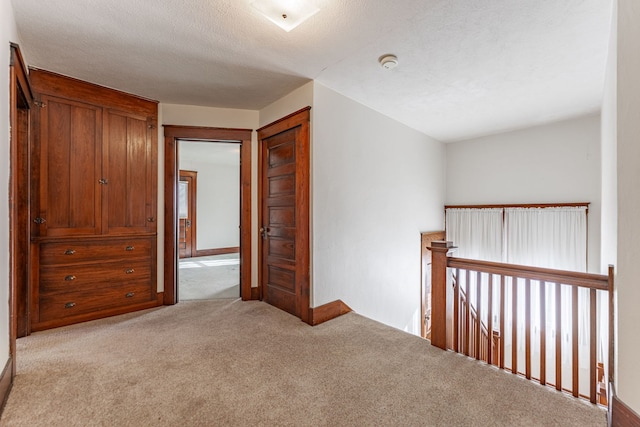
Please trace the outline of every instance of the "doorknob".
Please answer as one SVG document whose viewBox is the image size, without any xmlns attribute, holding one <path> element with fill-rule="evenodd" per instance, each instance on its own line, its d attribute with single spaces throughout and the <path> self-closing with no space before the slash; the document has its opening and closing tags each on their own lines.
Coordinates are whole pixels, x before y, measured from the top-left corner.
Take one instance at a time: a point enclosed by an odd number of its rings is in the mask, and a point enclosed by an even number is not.
<svg viewBox="0 0 640 427">
<path fill-rule="evenodd" d="M 188 228 L 191 227 L 191 220 L 186 220 L 185 222 L 185 226 Z"/>
<path fill-rule="evenodd" d="M 270 228 L 268 227 L 261 227 L 260 230 L 260 234 L 261 232 L 262 239 L 266 239 L 268 235 L 267 234 L 270 230 Z"/>
</svg>

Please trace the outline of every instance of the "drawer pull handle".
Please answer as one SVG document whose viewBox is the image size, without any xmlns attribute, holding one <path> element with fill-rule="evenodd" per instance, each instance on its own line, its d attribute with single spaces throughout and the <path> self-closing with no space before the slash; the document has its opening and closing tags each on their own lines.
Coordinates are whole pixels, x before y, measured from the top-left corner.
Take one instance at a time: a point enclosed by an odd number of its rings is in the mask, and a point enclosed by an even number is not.
<svg viewBox="0 0 640 427">
<path fill-rule="evenodd" d="M 77 305 L 76 304 L 75 302 L 69 302 L 65 304 L 65 308 L 72 308 Z"/>
<path fill-rule="evenodd" d="M 128 269 L 124 272 L 127 274 L 131 274 L 134 273 L 134 269 Z"/>
<path fill-rule="evenodd" d="M 126 246 L 125 250 L 128 251 L 133 251 L 135 249 L 134 246 Z"/>
<path fill-rule="evenodd" d="M 133 292 L 129 292 L 124 296 L 127 298 L 131 298 L 136 294 Z"/>
<path fill-rule="evenodd" d="M 76 279 L 76 276 L 72 275 L 69 275 L 65 277 L 65 281 L 72 281 Z"/>
<path fill-rule="evenodd" d="M 72 249 L 69 249 L 65 250 L 64 254 L 67 255 L 72 255 L 76 253 L 76 251 Z"/>
</svg>

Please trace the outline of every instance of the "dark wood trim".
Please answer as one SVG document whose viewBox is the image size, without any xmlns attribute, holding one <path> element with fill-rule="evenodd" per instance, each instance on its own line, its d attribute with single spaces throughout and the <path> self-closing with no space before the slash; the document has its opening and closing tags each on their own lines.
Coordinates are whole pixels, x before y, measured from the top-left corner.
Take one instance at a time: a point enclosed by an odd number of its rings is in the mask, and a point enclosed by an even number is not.
<svg viewBox="0 0 640 427">
<path fill-rule="evenodd" d="M 463 269 L 469 271 L 477 271 L 485 273 L 536 280 L 543 280 L 550 283 L 557 283 L 607 291 L 609 288 L 609 276 L 596 274 L 568 271 L 510 264 L 451 257 L 447 257 L 446 262 L 447 267 Z"/>
<path fill-rule="evenodd" d="M 28 69 L 22 55 L 18 44 L 10 42 L 10 48 L 11 52 L 10 61 L 10 67 L 15 67 L 15 69 L 20 71 L 15 75 L 21 80 L 21 84 L 26 91 L 27 100 L 31 103 L 34 98 L 34 95 L 31 86 L 28 73 Z"/>
<path fill-rule="evenodd" d="M 238 253 L 240 252 L 240 247 L 228 247 L 226 248 L 206 249 L 200 250 L 195 251 L 195 257 L 220 255 Z"/>
<path fill-rule="evenodd" d="M 189 252 L 191 257 L 201 255 L 197 255 L 197 180 L 198 172 L 189 170 L 179 170 L 179 177 L 186 177 L 192 180 L 188 190 L 189 193 L 188 198 L 188 208 L 190 212 L 191 225 L 189 233 L 191 234 L 190 239 L 190 248 Z"/>
<path fill-rule="evenodd" d="M 447 350 L 447 319 L 446 310 L 447 305 L 446 301 L 447 293 L 446 285 L 447 281 L 447 255 L 451 250 L 455 249 L 452 242 L 448 241 L 432 241 L 430 249 L 432 252 L 432 270 L 431 274 L 432 280 L 432 310 L 431 315 L 432 319 L 431 344 L 444 350 Z"/>
<path fill-rule="evenodd" d="M 608 327 L 609 339 L 608 358 L 609 362 L 608 373 L 608 378 L 613 379 L 615 378 L 615 327 L 616 323 L 615 306 L 614 282 L 615 272 L 613 265 L 608 265 L 608 293 L 609 299 L 608 304 L 609 312 Z"/>
<path fill-rule="evenodd" d="M 258 194 L 259 205 L 258 210 L 258 223 L 260 227 L 263 222 L 263 163 L 262 153 L 263 149 L 263 140 L 293 128 L 300 127 L 300 135 L 301 139 L 296 164 L 296 177 L 306 178 L 297 180 L 297 192 L 303 202 L 296 211 L 297 236 L 306 242 L 296 254 L 296 263 L 301 268 L 299 276 L 300 284 L 300 299 L 298 303 L 298 310 L 302 321 L 310 324 L 310 297 L 311 293 L 310 276 L 310 151 L 310 106 L 303 108 L 258 129 L 258 179 L 259 183 Z M 261 300 L 263 297 L 262 270 L 263 260 L 262 241 L 258 246 L 258 285 Z"/>
<path fill-rule="evenodd" d="M 2 372 L 0 375 L 0 416 L 2 413 L 5 405 L 8 398 L 13 384 L 13 380 L 15 376 L 15 361 L 13 357 L 9 357 Z"/>
<path fill-rule="evenodd" d="M 343 315 L 352 311 L 352 309 L 341 300 L 335 300 L 335 301 L 313 308 L 309 308 L 309 323 L 311 326 L 315 326 Z"/>
<path fill-rule="evenodd" d="M 31 67 L 30 70 L 30 78 L 34 89 L 37 93 L 81 100 L 86 103 L 97 105 L 101 107 L 112 108 L 118 110 L 123 110 L 144 115 L 153 116 L 157 115 L 157 101 L 124 92 L 48 71 L 43 70 Z M 60 83 L 61 79 L 67 80 L 68 84 L 62 85 Z"/>
<path fill-rule="evenodd" d="M 311 106 L 307 106 L 296 111 L 288 115 L 274 121 L 256 130 L 257 132 L 261 132 L 268 128 L 273 127 L 271 126 L 280 125 L 276 128 L 278 129 L 275 133 L 278 133 L 288 129 L 291 127 L 287 122 L 293 117 L 295 123 L 300 122 L 296 116 L 303 112 L 310 111 Z M 273 133 L 270 129 L 270 134 Z"/>
<path fill-rule="evenodd" d="M 610 381 L 609 386 L 609 395 L 610 397 L 609 402 L 608 425 L 610 427 L 640 427 L 640 415 L 637 413 L 618 398 L 616 393 L 614 384 Z"/>
<path fill-rule="evenodd" d="M 444 240 L 446 235 L 445 231 L 437 231 L 435 232 L 425 232 L 421 233 L 421 298 L 421 336 L 424 338 L 428 338 L 427 333 L 426 321 L 427 309 L 426 278 L 427 267 L 431 262 L 431 251 L 428 249 L 433 241 Z"/>
<path fill-rule="evenodd" d="M 177 182 L 179 170 L 178 147 L 178 140 L 193 140 L 215 142 L 231 142 L 240 143 L 240 278 L 241 296 L 243 300 L 252 300 L 251 279 L 251 141 L 252 129 L 240 129 L 188 126 L 170 125 L 164 125 L 165 149 L 164 182 L 164 214 L 165 218 L 164 233 L 164 305 L 176 304 L 179 300 L 178 292 L 177 243 L 178 232 L 177 197 Z"/>
<path fill-rule="evenodd" d="M 19 46 L 11 42 L 10 48 L 9 93 L 9 121 L 10 131 L 9 142 L 10 160 L 9 169 L 10 173 L 8 198 L 9 216 L 9 350 L 9 358 L 0 379 L 0 413 L 3 407 L 15 375 L 16 351 L 16 338 L 30 333 L 29 306 L 29 247 L 30 223 L 29 210 L 30 196 L 29 183 L 30 173 L 29 156 L 31 133 L 30 111 L 33 105 L 33 94 L 27 71 Z"/>
</svg>

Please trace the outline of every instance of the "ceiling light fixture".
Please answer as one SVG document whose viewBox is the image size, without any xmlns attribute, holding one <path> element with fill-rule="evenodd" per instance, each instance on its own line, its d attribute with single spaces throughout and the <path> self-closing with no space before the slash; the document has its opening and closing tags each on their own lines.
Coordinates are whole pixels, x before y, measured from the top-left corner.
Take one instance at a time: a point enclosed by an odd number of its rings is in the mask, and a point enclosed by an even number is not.
<svg viewBox="0 0 640 427">
<path fill-rule="evenodd" d="M 398 66 L 398 59 L 395 55 L 389 54 L 387 54 L 380 57 L 379 60 L 380 65 L 385 69 L 390 70 Z"/>
<path fill-rule="evenodd" d="M 296 27 L 319 11 L 319 9 L 309 1 L 295 0 L 256 0 L 251 3 L 252 6 L 268 19 L 283 29 L 288 32 Z"/>
</svg>

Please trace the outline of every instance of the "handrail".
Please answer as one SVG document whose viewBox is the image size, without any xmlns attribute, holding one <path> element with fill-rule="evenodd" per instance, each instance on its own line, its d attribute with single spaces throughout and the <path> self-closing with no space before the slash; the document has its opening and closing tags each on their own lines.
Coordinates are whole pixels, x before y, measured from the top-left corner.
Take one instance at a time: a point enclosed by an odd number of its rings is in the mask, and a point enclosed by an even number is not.
<svg viewBox="0 0 640 427">
<path fill-rule="evenodd" d="M 591 289 L 604 290 L 609 290 L 609 277 L 605 275 L 560 270 L 512 264 L 501 263 L 469 259 L 453 257 L 447 257 L 447 266 L 453 268 L 457 268 L 504 276 L 508 276 L 554 283 L 577 286 Z"/>
</svg>

